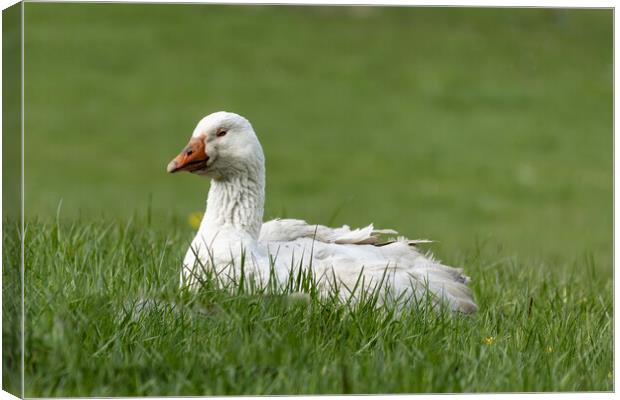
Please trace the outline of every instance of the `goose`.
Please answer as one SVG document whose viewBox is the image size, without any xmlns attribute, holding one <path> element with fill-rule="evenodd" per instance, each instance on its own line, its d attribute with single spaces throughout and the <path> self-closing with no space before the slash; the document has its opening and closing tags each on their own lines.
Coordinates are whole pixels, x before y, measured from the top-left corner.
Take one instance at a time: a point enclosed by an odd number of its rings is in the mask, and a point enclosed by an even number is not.
<svg viewBox="0 0 620 400">
<path fill-rule="evenodd" d="M 388 229 L 375 229 L 372 224 L 362 228 L 352 229 L 346 225 L 336 228 L 313 224 L 297 219 L 279 219 L 263 222 L 265 194 L 265 157 L 259 140 L 250 122 L 238 114 L 221 111 L 206 116 L 198 122 L 187 145 L 167 166 L 167 172 L 174 173 L 185 171 L 211 180 L 205 211 L 197 232 L 183 260 L 180 275 L 180 285 L 193 290 L 201 286 L 209 271 L 216 272 L 218 279 L 234 282 L 241 272 L 263 282 L 274 276 L 279 281 L 285 282 L 294 271 L 293 265 L 305 263 L 317 280 L 322 294 L 335 288 L 345 300 L 356 289 L 369 291 L 377 288 L 398 298 L 430 298 L 435 305 L 448 305 L 452 311 L 468 314 L 477 310 L 469 284 L 470 278 L 464 275 L 462 269 L 447 266 L 434 259 L 430 252 L 422 253 L 416 246 L 426 240 L 410 240 L 404 237 L 381 239 L 398 232 Z"/>
</svg>

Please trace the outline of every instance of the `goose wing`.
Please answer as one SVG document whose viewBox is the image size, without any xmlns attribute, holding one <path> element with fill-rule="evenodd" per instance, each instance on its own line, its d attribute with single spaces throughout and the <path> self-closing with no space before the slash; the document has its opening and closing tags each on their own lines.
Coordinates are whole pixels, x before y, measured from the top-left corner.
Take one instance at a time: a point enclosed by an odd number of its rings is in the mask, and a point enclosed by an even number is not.
<svg viewBox="0 0 620 400">
<path fill-rule="evenodd" d="M 337 228 L 333 228 L 322 225 L 314 224 L 310 224 L 305 221 L 297 219 L 274 219 L 263 224 L 260 232 L 259 239 L 260 242 L 283 242 L 292 241 L 301 238 L 311 238 L 317 241 L 326 243 L 347 244 L 375 244 L 380 242 L 380 235 L 394 235 L 398 233 L 390 229 L 375 229 L 372 223 L 364 228 L 352 229 L 346 225 Z"/>
<path fill-rule="evenodd" d="M 463 270 L 442 264 L 429 253 L 424 254 L 411 245 L 408 240 L 397 240 L 383 245 L 350 243 L 329 243 L 304 237 L 288 241 L 261 242 L 259 246 L 269 256 L 280 275 L 285 277 L 298 266 L 310 266 L 318 280 L 325 282 L 333 282 L 333 277 L 341 286 L 341 293 L 346 298 L 349 294 L 348 290 L 356 286 L 361 276 L 363 285 L 373 285 L 383 281 L 397 296 L 404 294 L 414 294 L 416 298 L 422 299 L 428 289 L 437 301 L 445 298 L 455 311 L 474 313 L 477 307 L 473 300 L 471 290 L 468 286 L 469 278 L 463 274 Z M 330 283 L 324 288 L 331 288 Z"/>
<path fill-rule="evenodd" d="M 384 238 L 388 235 L 396 235 L 399 233 L 392 229 L 375 229 L 373 224 L 361 228 L 351 229 L 347 224 L 341 227 L 333 228 L 317 224 L 310 224 L 303 220 L 295 219 L 274 219 L 263 224 L 259 236 L 259 241 L 264 243 L 273 242 L 287 242 L 302 238 L 311 238 L 319 242 L 341 244 L 350 244 L 383 246 L 394 243 L 398 241 L 405 241 L 410 245 L 414 245 L 422 243 L 429 243 L 433 241 L 423 239 L 412 240 L 402 237 L 398 237 Z"/>
</svg>

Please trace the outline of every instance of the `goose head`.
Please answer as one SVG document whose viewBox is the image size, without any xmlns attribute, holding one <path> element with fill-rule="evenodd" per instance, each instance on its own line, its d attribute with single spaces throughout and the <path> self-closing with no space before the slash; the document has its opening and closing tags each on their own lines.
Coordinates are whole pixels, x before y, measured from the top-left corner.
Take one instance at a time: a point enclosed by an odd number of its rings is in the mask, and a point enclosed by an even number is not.
<svg viewBox="0 0 620 400">
<path fill-rule="evenodd" d="M 170 173 L 184 171 L 218 180 L 226 179 L 241 174 L 245 174 L 257 169 L 262 170 L 264 166 L 264 156 L 261 146 L 250 122 L 245 118 L 237 114 L 222 111 L 208 115 L 200 120 L 194 130 L 189 142 L 181 152 L 168 165 L 166 170 Z"/>
</svg>

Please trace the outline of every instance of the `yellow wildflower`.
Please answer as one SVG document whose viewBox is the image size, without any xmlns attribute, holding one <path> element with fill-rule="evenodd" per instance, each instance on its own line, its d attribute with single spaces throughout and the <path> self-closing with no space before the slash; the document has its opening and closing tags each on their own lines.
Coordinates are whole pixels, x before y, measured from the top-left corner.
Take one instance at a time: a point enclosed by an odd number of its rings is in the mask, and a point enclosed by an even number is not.
<svg viewBox="0 0 620 400">
<path fill-rule="evenodd" d="M 495 337 L 491 336 L 487 336 L 489 337 L 484 338 L 484 343 L 488 345 L 492 345 L 494 343 L 495 339 Z"/>
<path fill-rule="evenodd" d="M 545 352 L 550 353 L 552 353 L 554 350 L 552 346 L 548 346 L 545 350 Z"/>
<path fill-rule="evenodd" d="M 195 213 L 191 213 L 188 217 L 188 222 L 191 227 L 195 229 L 199 227 L 203 217 L 203 213 L 201 212 L 193 212 Z"/>
</svg>

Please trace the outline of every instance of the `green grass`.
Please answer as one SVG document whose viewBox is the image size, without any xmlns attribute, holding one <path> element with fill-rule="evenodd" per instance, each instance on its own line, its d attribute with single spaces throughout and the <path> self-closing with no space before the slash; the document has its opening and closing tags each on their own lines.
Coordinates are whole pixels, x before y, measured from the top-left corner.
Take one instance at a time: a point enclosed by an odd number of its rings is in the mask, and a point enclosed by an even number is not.
<svg viewBox="0 0 620 400">
<path fill-rule="evenodd" d="M 612 390 L 612 110 L 612 12 L 608 10 L 299 7 L 27 3 L 25 21 L 26 218 L 28 225 L 26 264 L 26 395 L 220 394 L 467 391 Z M 336 305 L 289 306 L 286 296 L 238 295 L 207 289 L 194 298 L 178 292 L 179 264 L 194 232 L 187 222 L 188 214 L 203 210 L 208 182 L 194 176 L 168 176 L 164 166 L 185 144 L 196 122 L 205 114 L 222 109 L 238 112 L 252 120 L 267 157 L 267 218 L 288 216 L 325 224 L 395 228 L 409 237 L 439 240 L 431 249 L 446 263 L 467 268 L 481 311 L 471 318 L 447 317 L 413 309 L 397 317 L 390 311 L 347 310 Z M 5 379 L 16 383 L 16 352 L 7 351 L 19 337 L 4 328 Z M 15 232 L 5 220 L 3 256 L 7 266 L 16 258 Z M 3 268 L 6 294 L 14 290 L 14 274 Z M 159 302 L 142 312 L 132 311 L 140 298 Z"/>
<path fill-rule="evenodd" d="M 561 270 L 545 265 L 525 265 L 518 259 L 505 257 L 483 246 L 474 249 L 460 261 L 475 278 L 473 286 L 481 312 L 467 318 L 421 306 L 398 312 L 392 305 L 373 309 L 370 300 L 349 306 L 311 296 L 310 302 L 293 301 L 283 293 L 254 293 L 250 290 L 227 292 L 210 285 L 194 295 L 178 292 L 178 264 L 189 237 L 150 229 L 142 217 L 125 222 L 48 225 L 36 222 L 29 225 L 26 272 L 26 396 L 84 396 L 363 393 L 612 390 L 611 280 L 592 273 L 597 267 L 589 257 L 576 268 Z M 4 243 L 5 251 L 14 251 L 14 243 Z"/>
<path fill-rule="evenodd" d="M 199 118 L 216 110 L 236 111 L 251 120 L 262 142 L 267 158 L 267 218 L 287 215 L 315 222 L 392 227 L 411 236 L 438 239 L 449 251 L 470 246 L 474 238 L 495 240 L 517 254 L 576 258 L 586 249 L 600 254 L 607 266 L 611 264 L 612 154 L 612 13 L 608 10 L 462 9 L 311 7 L 239 7 L 175 5 L 26 4 L 26 200 L 28 217 L 53 216 L 62 198 L 64 217 L 99 219 L 103 216 L 128 216 L 151 201 L 156 223 L 203 210 L 208 184 L 193 176 L 169 176 L 164 172 L 167 164 L 185 144 Z"/>
</svg>

